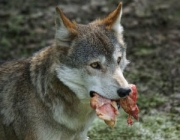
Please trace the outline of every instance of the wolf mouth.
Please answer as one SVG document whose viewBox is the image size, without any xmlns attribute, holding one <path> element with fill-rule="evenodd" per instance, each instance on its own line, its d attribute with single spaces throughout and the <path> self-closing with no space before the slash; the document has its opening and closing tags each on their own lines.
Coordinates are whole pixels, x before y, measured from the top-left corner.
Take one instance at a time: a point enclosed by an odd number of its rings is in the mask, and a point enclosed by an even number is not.
<svg viewBox="0 0 180 140">
<path fill-rule="evenodd" d="M 91 98 L 94 97 L 95 93 L 98 93 L 94 91 L 90 91 L 90 96 Z"/>
<path fill-rule="evenodd" d="M 97 94 L 103 98 L 104 98 L 111 101 L 111 102 L 115 101 L 118 109 L 120 109 L 120 104 L 119 100 L 115 100 L 109 99 L 100 95 L 100 94 L 94 91 L 90 91 L 90 96 L 92 99 L 95 95 L 96 94 Z"/>
</svg>

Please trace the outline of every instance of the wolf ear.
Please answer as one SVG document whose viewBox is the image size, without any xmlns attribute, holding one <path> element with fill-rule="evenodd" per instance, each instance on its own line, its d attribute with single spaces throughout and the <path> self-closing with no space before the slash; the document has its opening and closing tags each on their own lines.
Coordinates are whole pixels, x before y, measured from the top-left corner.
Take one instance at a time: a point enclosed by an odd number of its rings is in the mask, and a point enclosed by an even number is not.
<svg viewBox="0 0 180 140">
<path fill-rule="evenodd" d="M 63 13 L 59 7 L 56 7 L 56 21 L 55 19 L 56 27 L 56 32 L 55 36 L 56 42 L 57 45 L 65 47 L 69 47 L 71 45 L 72 39 L 76 34 L 77 36 L 76 25 L 75 23 L 70 21 Z"/>
<path fill-rule="evenodd" d="M 104 19 L 102 21 L 103 25 L 104 23 L 108 29 L 111 29 L 119 33 L 121 33 L 123 30 L 122 26 L 120 24 L 122 13 L 122 2 L 120 2 L 117 8 L 112 12 Z"/>
</svg>

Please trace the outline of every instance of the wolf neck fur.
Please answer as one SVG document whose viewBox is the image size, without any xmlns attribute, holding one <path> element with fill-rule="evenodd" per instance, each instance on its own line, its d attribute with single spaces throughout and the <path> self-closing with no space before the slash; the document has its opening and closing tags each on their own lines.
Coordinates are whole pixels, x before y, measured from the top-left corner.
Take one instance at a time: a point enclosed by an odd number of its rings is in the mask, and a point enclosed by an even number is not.
<svg viewBox="0 0 180 140">
<path fill-rule="evenodd" d="M 53 112 L 53 119 L 60 124 L 67 126 L 71 129 L 85 129 L 84 127 L 88 128 L 88 127 L 92 122 L 94 118 L 95 114 L 93 110 L 91 108 L 88 102 L 85 103 L 80 100 L 73 91 L 72 91 L 57 78 L 54 68 L 57 63 L 49 60 L 53 60 L 54 55 L 53 54 L 56 49 L 55 45 L 50 47 L 46 48 L 38 53 L 34 56 L 32 58 L 30 67 L 31 79 L 33 85 L 35 86 L 37 94 L 43 102 L 46 102 L 46 104 L 49 109 L 49 110 Z M 70 125 L 69 120 L 71 120 L 71 124 Z"/>
<path fill-rule="evenodd" d="M 67 102 L 73 102 L 71 101 L 75 100 L 75 94 L 65 85 L 57 78 L 55 70 L 55 65 L 58 65 L 57 62 L 52 61 L 54 60 L 53 57 L 56 57 L 54 51 L 56 51 L 56 46 L 52 46 L 44 49 L 38 53 L 33 56 L 31 60 L 30 69 L 31 80 L 33 85 L 35 86 L 37 94 L 40 94 L 37 96 L 41 96 L 41 99 L 45 99 L 48 93 L 53 93 L 57 96 L 63 96 L 63 94 L 66 94 Z M 68 93 L 71 93 L 69 96 Z"/>
</svg>

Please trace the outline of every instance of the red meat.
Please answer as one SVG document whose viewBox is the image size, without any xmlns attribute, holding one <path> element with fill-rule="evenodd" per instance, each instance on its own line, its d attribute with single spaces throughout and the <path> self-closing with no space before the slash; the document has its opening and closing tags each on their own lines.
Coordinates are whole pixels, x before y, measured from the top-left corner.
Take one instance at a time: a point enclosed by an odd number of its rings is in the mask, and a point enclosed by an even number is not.
<svg viewBox="0 0 180 140">
<path fill-rule="evenodd" d="M 105 121 L 106 124 L 113 128 L 115 126 L 116 120 L 116 116 L 118 115 L 118 111 L 117 102 L 119 102 L 121 107 L 122 107 L 125 112 L 129 114 L 128 118 L 127 119 L 127 123 L 130 125 L 134 124 L 133 123 L 133 121 L 131 117 L 132 116 L 137 120 L 139 120 L 138 113 L 139 115 L 139 110 L 137 104 L 136 106 L 137 94 L 137 90 L 135 85 L 131 84 L 130 83 L 131 90 L 132 90 L 130 94 L 125 98 L 121 99 L 118 101 L 111 100 L 103 97 L 99 95 L 96 93 L 94 93 L 94 95 L 91 99 L 90 104 L 92 108 L 96 110 L 96 113 L 99 118 Z"/>
</svg>

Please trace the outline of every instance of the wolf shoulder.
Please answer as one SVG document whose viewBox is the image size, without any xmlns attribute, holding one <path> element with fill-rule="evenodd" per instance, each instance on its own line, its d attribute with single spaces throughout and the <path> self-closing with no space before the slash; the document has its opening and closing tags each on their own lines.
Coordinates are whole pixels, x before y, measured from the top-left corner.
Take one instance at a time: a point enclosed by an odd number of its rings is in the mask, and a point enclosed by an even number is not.
<svg viewBox="0 0 180 140">
<path fill-rule="evenodd" d="M 30 59 L 24 59 L 26 60 L 22 60 L 12 61 L 6 62 L 1 65 L 0 66 L 0 100 L 1 100 L 0 104 L 1 114 L 2 112 L 2 108 L 4 107 L 3 103 L 6 102 L 6 103 L 9 107 L 11 102 L 13 103 L 18 101 L 14 99 L 16 98 L 14 97 L 21 97 L 20 94 L 27 94 L 29 88 L 27 90 L 25 87 L 29 87 L 30 86 L 30 81 L 29 64 Z M 26 89 L 26 91 L 24 90 Z M 18 94 L 20 95 L 17 95 Z"/>
<path fill-rule="evenodd" d="M 0 64 L 0 85 L 4 83 L 4 84 L 9 81 L 12 80 L 12 82 L 17 80 L 19 80 L 17 79 L 22 80 L 18 78 L 20 78 L 26 76 L 27 78 L 28 74 L 29 65 L 30 60 L 29 59 L 26 59 L 22 60 L 18 60 L 14 61 L 2 62 L 2 64 Z M 0 91 L 1 93 L 1 89 Z"/>
</svg>

